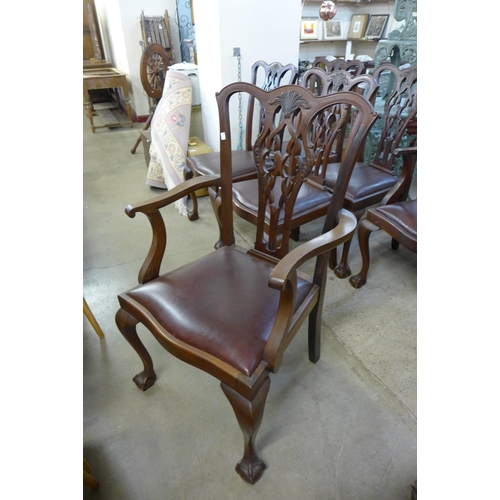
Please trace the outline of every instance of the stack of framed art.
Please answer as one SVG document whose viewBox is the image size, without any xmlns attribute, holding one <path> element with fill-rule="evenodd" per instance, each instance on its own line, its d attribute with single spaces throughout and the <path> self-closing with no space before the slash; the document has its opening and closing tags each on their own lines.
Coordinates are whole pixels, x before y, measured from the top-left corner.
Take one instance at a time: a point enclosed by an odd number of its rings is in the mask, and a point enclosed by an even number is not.
<svg viewBox="0 0 500 500">
<path fill-rule="evenodd" d="M 352 16 L 348 35 L 348 39 L 361 39 L 376 40 L 382 38 L 389 18 L 389 14 L 376 15 L 360 14 L 356 14 Z"/>
<path fill-rule="evenodd" d="M 352 17 L 349 27 L 348 33 L 344 33 L 343 20 L 334 19 L 326 21 L 321 21 L 317 18 L 313 17 L 305 17 L 301 19 L 300 41 L 317 40 L 361 40 L 377 40 L 383 38 L 387 23 L 389 18 L 389 14 L 379 14 L 375 15 L 363 14 L 355 14 Z"/>
</svg>

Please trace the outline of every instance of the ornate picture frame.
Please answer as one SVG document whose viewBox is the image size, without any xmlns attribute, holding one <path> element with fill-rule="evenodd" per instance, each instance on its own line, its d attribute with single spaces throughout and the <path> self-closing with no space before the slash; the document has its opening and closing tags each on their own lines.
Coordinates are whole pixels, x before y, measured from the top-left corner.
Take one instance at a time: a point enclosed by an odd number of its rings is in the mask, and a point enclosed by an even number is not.
<svg viewBox="0 0 500 500">
<path fill-rule="evenodd" d="M 368 21 L 369 15 L 367 14 L 357 14 L 352 16 L 350 26 L 348 37 L 350 39 L 362 39 L 364 34 L 366 25 Z"/>
<path fill-rule="evenodd" d="M 364 37 L 368 39 L 379 39 L 383 36 L 388 20 L 390 16 L 388 15 L 371 15 L 368 22 L 365 33 Z"/>
<path fill-rule="evenodd" d="M 318 18 L 302 18 L 300 28 L 300 40 L 319 40 L 319 27 Z"/>
<path fill-rule="evenodd" d="M 323 22 L 323 40 L 333 40 L 344 39 L 343 28 L 343 24 L 341 20 L 330 20 Z"/>
</svg>

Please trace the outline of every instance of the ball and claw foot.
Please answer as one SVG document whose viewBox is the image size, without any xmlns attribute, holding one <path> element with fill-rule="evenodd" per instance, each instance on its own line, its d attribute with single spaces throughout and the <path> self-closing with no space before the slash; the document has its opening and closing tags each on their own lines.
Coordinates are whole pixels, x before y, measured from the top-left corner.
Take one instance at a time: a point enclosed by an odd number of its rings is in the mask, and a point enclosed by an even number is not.
<svg viewBox="0 0 500 500">
<path fill-rule="evenodd" d="M 343 279 L 351 275 L 351 271 L 347 264 L 340 262 L 334 269 L 334 273 L 338 278 Z"/>
<path fill-rule="evenodd" d="M 197 212 L 188 212 L 188 214 L 187 216 L 189 221 L 194 221 L 199 219 L 199 216 Z"/>
<path fill-rule="evenodd" d="M 264 472 L 267 467 L 263 460 L 262 460 L 257 457 L 252 457 L 254 458 L 249 458 L 240 460 L 237 464 L 235 469 L 242 479 L 246 482 L 253 485 L 262 477 Z"/>
<path fill-rule="evenodd" d="M 153 386 L 156 380 L 156 375 L 149 375 L 145 373 L 145 371 L 139 373 L 133 378 L 133 382 L 135 383 L 137 387 L 143 391 L 145 391 L 151 387 L 152 386 Z"/>
<path fill-rule="evenodd" d="M 366 279 L 363 279 L 360 274 L 358 274 L 350 277 L 349 281 L 350 283 L 353 288 L 358 289 L 364 286 L 366 282 Z"/>
</svg>

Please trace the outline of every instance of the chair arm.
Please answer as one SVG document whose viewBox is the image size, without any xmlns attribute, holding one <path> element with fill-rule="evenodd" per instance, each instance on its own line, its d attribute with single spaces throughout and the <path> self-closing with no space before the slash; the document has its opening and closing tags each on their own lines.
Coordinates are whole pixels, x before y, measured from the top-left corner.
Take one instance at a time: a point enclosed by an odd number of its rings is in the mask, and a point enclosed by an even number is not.
<svg viewBox="0 0 500 500">
<path fill-rule="evenodd" d="M 273 372 L 278 371 L 282 363 L 284 352 L 298 330 L 301 322 L 295 322 L 295 326 L 291 327 L 294 314 L 306 314 L 316 302 L 308 304 L 303 307 L 296 307 L 297 280 L 298 267 L 311 258 L 326 253 L 326 258 L 321 262 L 317 263 L 316 268 L 319 273 L 318 286 L 324 286 L 324 275 L 327 271 L 327 255 L 330 250 L 342 244 L 353 236 L 357 225 L 356 217 L 351 213 L 343 209 L 339 213 L 339 222 L 335 228 L 303 244 L 292 251 L 276 264 L 269 278 L 269 286 L 276 289 L 280 290 L 280 299 L 275 321 L 264 351 L 264 359 L 268 364 L 268 369 Z"/>
<path fill-rule="evenodd" d="M 207 187 L 220 185 L 220 177 L 216 175 L 208 175 L 206 176 L 200 176 L 184 181 L 170 190 L 146 201 L 135 204 L 128 205 L 125 210 L 126 214 L 133 219 L 138 211 L 147 214 L 147 213 L 151 213 L 161 208 L 165 207 L 186 196 L 192 192 Z"/>
<path fill-rule="evenodd" d="M 412 180 L 413 173 L 416 165 L 417 147 L 409 147 L 405 148 L 398 148 L 392 153 L 397 157 L 402 156 L 403 160 L 403 164 L 401 173 L 396 183 L 385 196 L 380 205 L 383 206 L 397 202 L 404 201 L 408 198 L 408 194 Z"/>
<path fill-rule="evenodd" d="M 336 227 L 329 231 L 299 246 L 290 252 L 282 259 L 276 265 L 270 275 L 269 282 L 269 287 L 284 291 L 292 273 L 295 273 L 300 266 L 308 260 L 323 253 L 327 252 L 339 246 L 352 237 L 355 231 L 357 223 L 356 217 L 350 212 L 342 208 L 339 212 L 339 221 Z"/>
<path fill-rule="evenodd" d="M 152 229 L 152 240 L 150 248 L 144 262 L 141 267 L 138 278 L 138 281 L 141 285 L 158 277 L 161 264 L 165 251 L 167 239 L 165 225 L 159 209 L 167 206 L 182 198 L 192 192 L 200 188 L 219 185 L 220 181 L 220 176 L 201 176 L 183 182 L 167 192 L 151 199 L 147 201 L 127 206 L 125 212 L 129 217 L 134 218 L 137 212 L 144 213 L 150 222 Z"/>
</svg>

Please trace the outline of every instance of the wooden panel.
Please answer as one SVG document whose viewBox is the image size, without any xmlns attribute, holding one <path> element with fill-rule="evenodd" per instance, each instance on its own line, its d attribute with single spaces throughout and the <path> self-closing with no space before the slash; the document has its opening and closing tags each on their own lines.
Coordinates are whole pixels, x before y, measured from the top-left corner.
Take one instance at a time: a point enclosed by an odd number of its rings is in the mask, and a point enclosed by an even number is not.
<svg viewBox="0 0 500 500">
<path fill-rule="evenodd" d="M 94 0 L 83 0 L 83 60 L 86 61 L 93 59 L 99 60 L 103 60 L 104 56 L 103 54 L 102 41 L 98 24 Z"/>
</svg>

